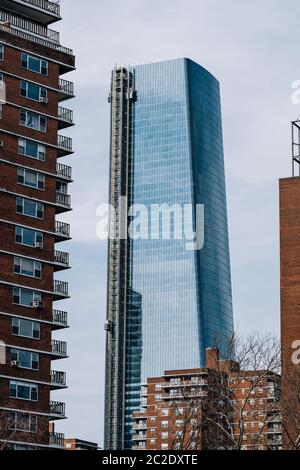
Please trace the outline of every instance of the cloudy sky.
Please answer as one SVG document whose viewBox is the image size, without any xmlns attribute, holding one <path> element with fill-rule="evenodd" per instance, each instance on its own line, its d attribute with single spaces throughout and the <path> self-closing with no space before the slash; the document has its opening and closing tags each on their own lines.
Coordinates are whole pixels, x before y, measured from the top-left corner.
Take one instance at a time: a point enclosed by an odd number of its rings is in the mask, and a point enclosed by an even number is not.
<svg viewBox="0 0 300 470">
<path fill-rule="evenodd" d="M 74 138 L 75 154 L 64 161 L 73 166 L 75 182 L 72 186 L 74 212 L 63 219 L 72 223 L 73 242 L 60 247 L 71 252 L 73 271 L 59 277 L 70 281 L 72 299 L 61 306 L 69 311 L 71 330 L 56 333 L 57 338 L 66 337 L 68 341 L 70 358 L 59 366 L 67 369 L 69 390 L 55 393 L 54 399 L 66 400 L 69 419 L 57 425 L 57 431 L 65 432 L 67 436 L 93 440 L 102 444 L 103 414 L 104 341 L 103 325 L 105 316 L 106 267 L 106 244 L 96 239 L 96 207 L 107 200 L 109 141 L 109 107 L 107 101 L 111 68 L 116 63 L 123 64 L 152 61 L 181 57 L 189 57 L 210 70 L 221 82 L 231 252 L 235 324 L 241 333 L 257 329 L 267 332 L 279 332 L 279 252 L 278 229 L 278 178 L 291 176 L 290 145 L 290 121 L 300 116 L 300 106 L 291 103 L 292 82 L 300 78 L 299 61 L 299 25 L 300 5 L 297 0 L 289 0 L 288 4 L 278 0 L 99 0 L 61 0 L 63 21 L 53 27 L 61 31 L 63 45 L 74 48 L 77 58 L 77 71 L 64 77 L 75 82 L 77 99 L 66 104 L 75 110 L 77 126 L 68 133 Z"/>
</svg>

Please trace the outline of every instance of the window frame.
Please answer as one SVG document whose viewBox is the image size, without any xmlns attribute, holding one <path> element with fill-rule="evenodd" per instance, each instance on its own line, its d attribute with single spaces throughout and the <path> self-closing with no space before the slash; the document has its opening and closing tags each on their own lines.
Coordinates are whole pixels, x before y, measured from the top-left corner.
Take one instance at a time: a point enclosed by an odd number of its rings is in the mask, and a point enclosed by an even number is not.
<svg viewBox="0 0 300 470">
<path fill-rule="evenodd" d="M 40 132 L 47 133 L 48 123 L 48 118 L 39 113 L 34 111 L 22 109 L 20 109 L 19 118 L 19 122 L 20 126 L 33 130 Z M 31 115 L 33 119 L 34 116 L 38 117 L 38 127 L 32 127 L 27 124 L 29 115 Z M 42 120 L 44 120 L 44 124 L 42 126 Z"/>
<path fill-rule="evenodd" d="M 40 103 L 43 97 L 44 98 L 48 99 L 48 92 L 47 88 L 41 85 L 28 81 L 22 79 L 21 81 L 20 79 L 20 96 L 21 96 L 32 101 L 34 101 Z M 39 98 L 37 99 L 36 99 L 31 96 L 29 96 L 29 91 L 30 86 L 36 87 L 38 90 L 38 94 Z M 24 95 L 22 92 L 23 90 L 25 93 Z"/>
<path fill-rule="evenodd" d="M 16 213 L 24 216 L 34 218 L 40 220 L 44 220 L 45 214 L 45 207 L 44 203 L 20 196 L 16 196 Z M 24 213 L 25 207 L 25 202 L 28 201 L 35 204 L 35 215 L 29 214 Z M 18 211 L 18 207 L 22 207 L 22 212 Z M 42 217 L 38 217 L 38 212 L 42 213 Z M 38 210 L 38 205 L 41 205 L 40 210 Z"/>
<path fill-rule="evenodd" d="M 19 256 L 14 256 L 14 273 L 20 275 L 36 279 L 42 279 L 42 262 Z M 33 274 L 32 275 L 23 273 L 22 270 L 22 265 L 24 261 L 29 261 L 33 263 L 33 271 L 32 269 Z M 19 266 L 20 270 L 21 271 L 17 271 L 15 268 Z M 19 260 L 19 264 L 18 266 L 18 262 L 15 260 Z M 35 273 L 39 273 L 39 275 L 35 275 Z M 38 266 L 40 267 L 38 269 L 37 265 Z"/>
<path fill-rule="evenodd" d="M 44 174 L 36 170 L 19 167 L 17 169 L 17 183 L 24 186 L 29 187 L 32 189 L 36 189 L 38 190 L 45 191 L 45 181 L 46 179 Z M 31 173 L 35 175 L 36 177 L 36 184 L 35 186 L 29 185 L 31 184 L 26 184 L 26 173 Z M 19 180 L 23 178 L 23 181 Z M 41 187 L 39 186 L 40 184 L 41 182 Z"/>
<path fill-rule="evenodd" d="M 15 243 L 19 245 L 26 246 L 34 248 L 37 248 L 37 243 L 40 243 L 41 243 L 43 248 L 44 243 L 44 236 L 43 232 L 38 231 L 33 229 L 26 228 L 18 226 L 16 226 L 15 229 Z M 24 230 L 27 230 L 35 234 L 35 243 L 34 245 L 30 245 L 26 243 L 24 243 Z M 17 234 L 17 230 L 20 229 L 21 231 L 22 242 L 18 242 L 17 240 L 17 236 L 21 236 Z M 40 236 L 41 238 L 41 242 L 40 242 L 37 240 L 37 236 Z"/>
<path fill-rule="evenodd" d="M 23 319 L 25 318 L 12 317 L 11 325 L 12 327 L 12 335 L 15 336 L 37 340 L 40 340 L 41 334 L 41 326 L 39 322 L 31 320 Z M 31 332 L 32 332 L 31 336 L 21 334 L 21 324 L 22 322 L 27 323 L 31 323 Z M 34 331 L 38 331 L 38 335 L 36 338 L 34 335 Z M 18 329 L 18 333 L 15 332 L 14 329 Z M 14 326 L 14 322 L 18 324 Z M 34 328 L 38 325 L 38 329 Z"/>
<path fill-rule="evenodd" d="M 49 61 L 46 60 L 33 54 L 30 54 L 26 52 L 22 52 L 21 55 L 21 68 L 28 70 L 32 72 L 43 76 L 48 77 L 49 71 Z M 29 67 L 29 63 L 30 59 L 34 60 L 39 61 L 39 71 L 35 70 L 34 69 Z M 46 73 L 43 73 L 43 69 L 46 70 Z M 25 63 L 26 61 L 26 65 L 24 65 Z M 43 64 L 44 62 L 44 66 L 43 68 Z"/>
<path fill-rule="evenodd" d="M 42 144 L 39 143 L 29 139 L 23 137 L 18 139 L 18 155 L 24 156 L 35 160 L 41 161 L 45 161 L 46 159 L 46 145 Z M 37 156 L 35 157 L 25 152 L 27 152 L 27 143 L 32 143 L 37 145 Z M 43 158 L 39 158 L 39 155 L 43 155 Z M 24 153 L 19 150 L 24 149 Z M 23 145 L 20 143 L 23 142 Z M 44 149 L 43 150 L 43 151 L 40 150 Z"/>
<path fill-rule="evenodd" d="M 35 384 L 28 382 L 23 382 L 19 380 L 10 380 L 9 383 L 9 397 L 13 399 L 14 399 L 37 402 L 38 400 L 39 389 L 37 384 Z M 30 398 L 26 398 L 18 396 L 18 387 L 28 387 L 30 390 Z M 15 385 L 16 394 L 15 396 L 11 394 L 12 386 L 14 383 Z M 37 391 L 36 392 L 36 398 L 32 398 L 33 390 Z"/>
<path fill-rule="evenodd" d="M 13 304 L 19 306 L 33 309 L 33 301 L 37 301 L 41 302 L 42 298 L 42 294 L 38 291 L 33 289 L 29 289 L 20 287 L 13 286 Z M 32 292 L 32 299 L 30 303 L 32 305 L 29 305 L 22 303 L 22 291 Z M 19 299 L 19 303 L 14 300 L 18 297 Z M 15 292 L 20 291 L 17 293 Z"/>
<path fill-rule="evenodd" d="M 34 371 L 39 371 L 40 369 L 40 357 L 38 353 L 30 351 L 28 351 L 17 348 L 13 347 L 15 348 L 10 348 L 10 355 L 11 361 L 17 361 L 19 364 L 18 368 L 22 369 Z M 31 367 L 22 366 L 21 364 L 20 355 L 23 352 L 31 356 L 29 361 L 31 365 Z M 33 367 L 34 363 L 38 364 L 37 365 L 37 369 Z M 35 360 L 34 358 L 35 355 Z"/>
</svg>

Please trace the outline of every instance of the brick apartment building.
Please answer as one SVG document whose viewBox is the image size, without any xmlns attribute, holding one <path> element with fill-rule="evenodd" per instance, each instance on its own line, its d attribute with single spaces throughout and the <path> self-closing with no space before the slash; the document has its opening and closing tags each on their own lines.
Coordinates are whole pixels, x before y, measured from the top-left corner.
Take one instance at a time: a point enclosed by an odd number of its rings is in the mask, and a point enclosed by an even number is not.
<svg viewBox="0 0 300 470">
<path fill-rule="evenodd" d="M 52 332 L 68 327 L 67 314 L 57 302 L 68 298 L 68 283 L 56 278 L 56 274 L 69 268 L 69 253 L 57 250 L 57 243 L 70 239 L 70 227 L 61 219 L 57 221 L 56 216 L 72 209 L 68 186 L 71 181 L 71 168 L 61 163 L 61 157 L 72 154 L 72 140 L 59 132 L 73 124 L 73 111 L 60 106 L 61 102 L 73 97 L 73 84 L 59 77 L 74 69 L 75 61 L 73 52 L 60 44 L 60 34 L 47 26 L 61 19 L 59 2 L 43 0 L 0 0 L 0 71 L 2 102 L 6 91 L 5 104 L 1 107 L 0 126 L 0 339 L 6 346 L 6 364 L 0 365 L 0 448 L 27 449 L 39 449 L 64 446 L 64 435 L 56 433 L 49 433 L 49 421 L 65 418 L 65 404 L 50 399 L 50 391 L 67 387 L 65 373 L 52 366 L 52 362 L 67 357 L 67 346 L 65 342 L 52 338 Z"/>
<path fill-rule="evenodd" d="M 293 177 L 281 179 L 279 184 L 280 194 L 280 254 L 281 276 L 281 334 L 282 356 L 282 389 L 283 437 L 283 449 L 294 450 L 300 450 L 300 353 L 300 317 L 299 313 L 300 297 L 300 178 L 296 175 L 300 162 L 300 122 L 295 120 L 292 124 L 293 146 Z"/>
<path fill-rule="evenodd" d="M 181 371 L 166 371 L 162 377 L 148 379 L 144 400 L 145 411 L 134 413 L 134 450 L 206 450 L 210 449 L 277 450 L 281 449 L 280 381 L 280 376 L 267 371 L 241 371 L 237 363 L 217 360 L 217 350 L 211 349 L 207 351 L 207 368 Z"/>
</svg>

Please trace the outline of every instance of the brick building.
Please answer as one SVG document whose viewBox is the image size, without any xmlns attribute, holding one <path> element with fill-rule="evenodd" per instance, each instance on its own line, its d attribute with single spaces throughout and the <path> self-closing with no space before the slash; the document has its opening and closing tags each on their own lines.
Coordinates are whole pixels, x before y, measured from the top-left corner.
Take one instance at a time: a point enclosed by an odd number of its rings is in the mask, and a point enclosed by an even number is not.
<svg viewBox="0 0 300 470">
<path fill-rule="evenodd" d="M 67 185 L 72 181 L 71 168 L 61 163 L 61 157 L 72 154 L 72 140 L 59 132 L 73 124 L 73 112 L 59 103 L 73 97 L 73 84 L 59 77 L 74 69 L 75 61 L 73 52 L 60 44 L 59 33 L 47 26 L 61 19 L 59 2 L 44 0 L 0 0 L 0 82 L 1 95 L 0 136 L 0 339 L 6 346 L 6 363 L 0 366 L 0 448 L 35 449 L 64 446 L 64 435 L 49 432 L 49 421 L 65 418 L 65 404 L 50 399 L 50 391 L 67 387 L 65 373 L 52 368 L 52 362 L 67 357 L 67 346 L 65 342 L 52 338 L 52 332 L 68 327 L 67 313 L 56 303 L 68 298 L 68 283 L 56 278 L 56 273 L 70 268 L 68 253 L 57 250 L 57 243 L 70 239 L 70 226 L 55 217 L 72 209 Z"/>
<path fill-rule="evenodd" d="M 217 350 L 211 349 L 207 351 L 207 367 L 202 369 L 194 369 L 182 371 L 166 371 L 162 377 L 148 379 L 143 403 L 145 410 L 134 414 L 134 450 L 192 450 L 223 449 L 264 450 L 269 449 L 276 450 L 281 448 L 281 416 L 279 403 L 280 397 L 280 377 L 268 371 L 241 371 L 237 363 L 217 360 Z"/>
</svg>

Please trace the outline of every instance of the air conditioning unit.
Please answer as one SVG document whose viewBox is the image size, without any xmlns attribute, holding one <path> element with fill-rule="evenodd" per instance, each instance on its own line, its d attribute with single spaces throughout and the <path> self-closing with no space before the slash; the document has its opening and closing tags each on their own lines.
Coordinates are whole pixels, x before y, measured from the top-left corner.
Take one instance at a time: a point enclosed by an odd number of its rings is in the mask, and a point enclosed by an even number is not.
<svg viewBox="0 0 300 470">
<path fill-rule="evenodd" d="M 45 307 L 45 303 L 40 301 L 33 301 L 32 304 L 33 308 L 43 308 Z"/>
<path fill-rule="evenodd" d="M 43 247 L 43 246 L 42 242 L 36 242 L 35 245 L 36 248 L 38 248 L 42 249 Z"/>
<path fill-rule="evenodd" d="M 20 364 L 19 361 L 13 360 L 15 361 L 11 361 L 11 366 L 14 367 L 19 367 Z"/>
<path fill-rule="evenodd" d="M 48 98 L 46 97 L 40 97 L 40 102 L 46 104 L 48 104 Z"/>
</svg>

